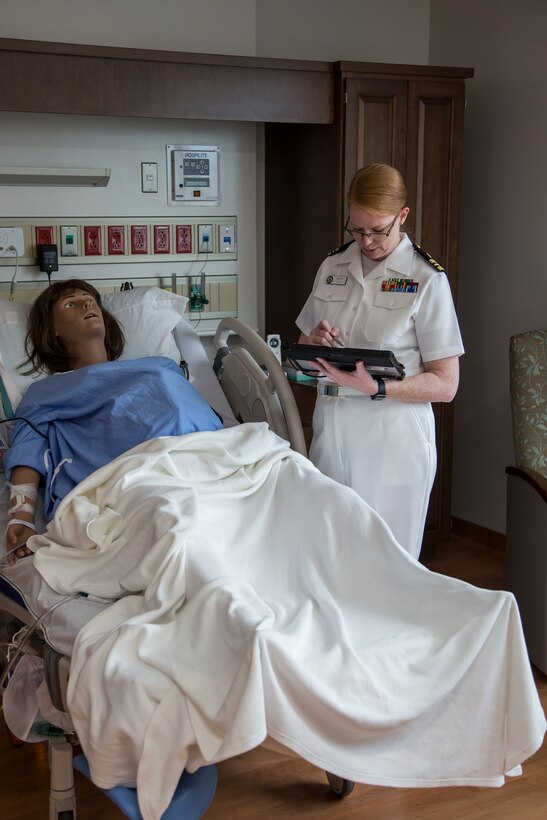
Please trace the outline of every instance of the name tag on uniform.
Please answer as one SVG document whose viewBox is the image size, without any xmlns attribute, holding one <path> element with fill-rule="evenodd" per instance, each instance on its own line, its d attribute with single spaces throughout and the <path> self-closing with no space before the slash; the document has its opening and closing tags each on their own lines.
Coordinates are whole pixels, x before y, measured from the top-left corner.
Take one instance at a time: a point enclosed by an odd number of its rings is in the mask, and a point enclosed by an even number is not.
<svg viewBox="0 0 547 820">
<path fill-rule="evenodd" d="M 388 278 L 390 279 L 383 280 L 381 284 L 381 290 L 387 292 L 415 293 L 418 291 L 419 283 L 411 279 L 403 278 Z"/>
<path fill-rule="evenodd" d="M 346 285 L 348 278 L 346 275 L 338 274 L 340 275 L 330 275 L 326 277 L 325 283 L 329 285 Z"/>
</svg>

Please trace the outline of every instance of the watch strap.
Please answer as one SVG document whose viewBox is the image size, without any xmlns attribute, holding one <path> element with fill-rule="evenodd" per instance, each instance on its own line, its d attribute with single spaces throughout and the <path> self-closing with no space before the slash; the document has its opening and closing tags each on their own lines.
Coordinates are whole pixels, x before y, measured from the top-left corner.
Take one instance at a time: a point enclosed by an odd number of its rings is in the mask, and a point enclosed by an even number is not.
<svg viewBox="0 0 547 820">
<path fill-rule="evenodd" d="M 378 385 L 378 391 L 375 395 L 371 395 L 371 400 L 381 400 L 386 398 L 386 389 L 385 380 L 380 377 L 373 377 Z"/>
</svg>

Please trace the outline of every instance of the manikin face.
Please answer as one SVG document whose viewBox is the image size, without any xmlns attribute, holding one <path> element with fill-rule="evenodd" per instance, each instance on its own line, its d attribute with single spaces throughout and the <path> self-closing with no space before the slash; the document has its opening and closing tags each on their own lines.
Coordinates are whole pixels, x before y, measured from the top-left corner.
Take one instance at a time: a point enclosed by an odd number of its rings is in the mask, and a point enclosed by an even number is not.
<svg viewBox="0 0 547 820">
<path fill-rule="evenodd" d="M 405 207 L 398 214 L 388 214 L 376 215 L 356 206 L 351 206 L 349 210 L 349 216 L 346 226 L 346 230 L 356 241 L 365 257 L 373 261 L 379 261 L 390 255 L 400 242 L 400 227 L 404 222 L 409 212 L 409 208 Z"/>
<path fill-rule="evenodd" d="M 104 340 L 105 328 L 102 312 L 94 298 L 90 293 L 79 289 L 75 289 L 60 297 L 53 306 L 53 320 L 55 333 L 63 342 L 67 351 L 73 350 L 75 346 L 87 340 L 94 339 Z"/>
</svg>

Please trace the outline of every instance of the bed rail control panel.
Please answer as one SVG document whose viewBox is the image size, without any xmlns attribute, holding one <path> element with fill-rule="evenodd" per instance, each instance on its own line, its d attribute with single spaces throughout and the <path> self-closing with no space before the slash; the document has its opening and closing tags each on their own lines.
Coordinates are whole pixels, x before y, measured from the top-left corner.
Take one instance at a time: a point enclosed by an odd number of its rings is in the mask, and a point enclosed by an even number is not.
<svg viewBox="0 0 547 820">
<path fill-rule="evenodd" d="M 39 254 L 37 249 L 42 245 L 57 245 L 59 249 L 59 261 L 62 265 L 166 261 L 219 261 L 238 260 L 237 235 L 237 216 L 229 215 L 200 217 L 183 215 L 176 219 L 156 217 L 135 218 L 122 216 L 85 218 L 70 216 L 55 218 L 32 217 L 12 219 L 0 219 L 0 265 L 35 265 Z"/>
</svg>

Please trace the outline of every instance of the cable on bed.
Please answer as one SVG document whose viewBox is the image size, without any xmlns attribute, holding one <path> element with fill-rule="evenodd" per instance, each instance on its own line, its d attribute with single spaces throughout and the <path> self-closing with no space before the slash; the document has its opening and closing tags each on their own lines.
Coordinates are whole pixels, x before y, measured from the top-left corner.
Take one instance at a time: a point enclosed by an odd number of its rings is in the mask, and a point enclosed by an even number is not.
<svg viewBox="0 0 547 820">
<path fill-rule="evenodd" d="M 30 638 L 45 619 L 46 617 L 64 603 L 75 598 L 80 597 L 82 593 L 78 592 L 65 597 L 56 602 L 45 611 L 42 615 L 35 619 L 34 623 L 26 628 L 26 632 L 12 657 L 9 657 L 7 665 L 0 679 L 0 693 L 2 692 L 5 683 L 11 671 L 14 667 Z M 12 644 L 15 639 L 26 627 L 23 627 L 12 640 Z"/>
</svg>

